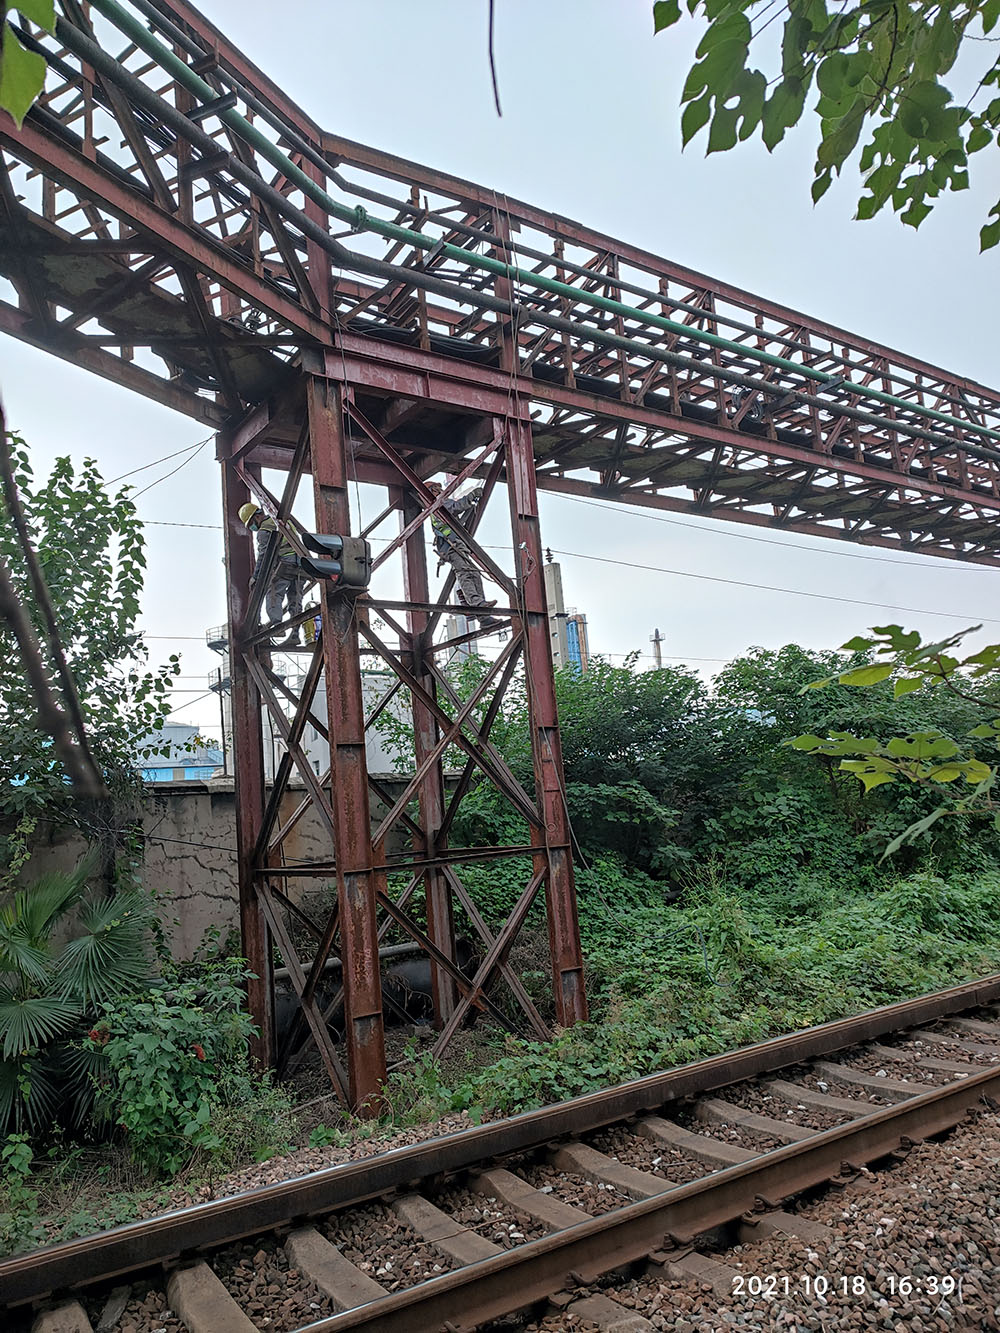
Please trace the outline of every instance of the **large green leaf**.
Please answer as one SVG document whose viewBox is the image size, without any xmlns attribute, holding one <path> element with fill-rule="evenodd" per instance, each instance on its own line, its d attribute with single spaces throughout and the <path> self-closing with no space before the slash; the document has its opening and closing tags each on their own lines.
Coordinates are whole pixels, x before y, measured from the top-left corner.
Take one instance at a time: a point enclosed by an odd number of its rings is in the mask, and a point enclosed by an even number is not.
<svg viewBox="0 0 1000 1333">
<path fill-rule="evenodd" d="M 101 901 L 88 904 L 81 914 L 80 923 L 83 933 L 67 944 L 58 961 L 60 984 L 65 995 L 73 997 L 86 1007 L 138 986 L 149 978 L 149 970 L 146 938 L 150 917 L 144 899 L 136 894 L 126 893 Z"/>
<path fill-rule="evenodd" d="M 4 984 L 19 988 L 27 984 L 44 982 L 52 973 L 52 962 L 48 949 L 38 946 L 19 921 L 12 924 L 0 920 L 0 975 L 5 978 Z"/>
<path fill-rule="evenodd" d="M 53 32 L 55 25 L 55 11 L 54 0 L 11 0 L 11 8 L 17 9 L 24 17 L 49 32 Z"/>
<path fill-rule="evenodd" d="M 13 1131 L 43 1132 L 50 1127 L 60 1102 L 60 1079 L 50 1060 L 34 1057 L 26 1059 L 0 1059 L 0 1136 Z"/>
<path fill-rule="evenodd" d="M 85 890 L 88 878 L 93 872 L 93 860 L 88 856 L 71 872 L 51 872 L 38 877 L 29 887 L 18 892 L 11 903 L 0 909 L 0 920 L 19 927 L 40 948 L 46 943 L 56 920 L 79 902 Z"/>
<path fill-rule="evenodd" d="M 872 685 L 882 681 L 892 674 L 893 668 L 892 664 L 879 664 L 856 668 L 840 675 L 838 679 L 841 684 L 858 687 L 863 687 Z"/>
<path fill-rule="evenodd" d="M 4 23 L 0 29 L 2 45 L 0 49 L 0 107 L 9 113 L 19 128 L 32 104 L 43 88 L 47 66 L 43 57 L 23 46 L 9 24 Z"/>
<path fill-rule="evenodd" d="M 79 1016 L 80 1011 L 77 1005 L 65 999 L 50 996 L 20 998 L 8 992 L 0 992 L 0 1053 L 7 1060 L 42 1047 L 54 1038 L 65 1033 Z"/>
<path fill-rule="evenodd" d="M 679 21 L 681 14 L 679 0 L 656 0 L 653 6 L 654 32 L 655 34 Z"/>
</svg>

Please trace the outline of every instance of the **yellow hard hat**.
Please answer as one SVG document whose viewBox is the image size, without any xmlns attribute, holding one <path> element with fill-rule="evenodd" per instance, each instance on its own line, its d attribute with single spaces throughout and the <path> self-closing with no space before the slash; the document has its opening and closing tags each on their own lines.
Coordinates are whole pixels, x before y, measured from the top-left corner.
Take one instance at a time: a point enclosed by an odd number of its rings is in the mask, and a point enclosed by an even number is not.
<svg viewBox="0 0 1000 1333">
<path fill-rule="evenodd" d="M 260 508 L 255 502 L 247 502 L 239 508 L 238 515 L 240 519 L 244 524 L 248 524 L 255 514 L 260 513 Z"/>
</svg>

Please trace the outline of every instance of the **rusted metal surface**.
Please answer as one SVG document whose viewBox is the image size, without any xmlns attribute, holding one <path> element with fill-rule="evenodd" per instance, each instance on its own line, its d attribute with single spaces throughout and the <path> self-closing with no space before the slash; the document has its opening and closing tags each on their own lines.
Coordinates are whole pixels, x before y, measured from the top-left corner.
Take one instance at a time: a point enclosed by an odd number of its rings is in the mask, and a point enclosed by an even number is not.
<svg viewBox="0 0 1000 1333">
<path fill-rule="evenodd" d="M 365 716 L 358 645 L 356 600 L 338 594 L 328 583 L 322 586 L 322 638 L 329 723 L 331 784 L 335 825 L 335 847 L 351 1105 L 371 1112 L 377 1108 L 386 1069 L 375 900 L 376 890 L 365 751 Z M 348 464 L 344 433 L 342 389 L 311 377 L 307 387 L 308 417 L 312 453 L 317 532 L 348 533 L 351 529 Z"/>
<path fill-rule="evenodd" d="M 240 755 L 240 763 L 234 766 L 238 881 L 242 945 L 251 976 L 248 980 L 248 1007 L 260 1032 L 251 1042 L 251 1053 L 264 1069 L 271 1067 L 274 1057 L 272 955 L 267 921 L 258 908 L 254 878 L 254 854 L 265 807 L 262 724 L 260 698 L 238 643 L 250 597 L 249 583 L 254 564 L 253 538 L 237 516 L 245 494 L 228 462 L 223 462 L 222 471 L 225 548 L 228 574 L 227 586 L 234 753 Z"/>
<path fill-rule="evenodd" d="M 539 1110 L 260 1189 L 93 1236 L 45 1248 L 0 1263 L 0 1305 L 13 1306 L 56 1291 L 112 1277 L 204 1247 L 217 1246 L 291 1221 L 346 1208 L 428 1176 L 456 1171 L 539 1146 L 564 1136 L 584 1134 L 596 1128 L 860 1042 L 1000 1000 L 1000 974 L 663 1072 Z"/>
<path fill-rule="evenodd" d="M 381 1333 L 437 1333 L 443 1326 L 466 1330 L 546 1298 L 580 1275 L 588 1279 L 658 1251 L 672 1239 L 682 1243 L 752 1210 L 760 1197 L 775 1202 L 840 1175 L 843 1162 L 864 1164 L 897 1149 L 904 1139 L 916 1139 L 938 1133 L 958 1123 L 968 1110 L 1000 1092 L 1000 1069 L 989 1069 L 780 1149 L 530 1243 L 310 1326 L 314 1333 L 336 1333 L 349 1329 L 376 1329 Z"/>
<path fill-rule="evenodd" d="M 557 1021 L 566 1028 L 588 1016 L 573 871 L 570 823 L 565 791 L 544 578 L 534 467 L 529 429 L 523 421 L 507 419 L 507 481 L 515 552 L 519 567 L 521 620 L 525 643 L 525 664 L 536 794 L 542 824 L 532 826 L 532 836 L 537 848 L 534 868 L 547 870 L 546 894 L 550 950 Z"/>
<path fill-rule="evenodd" d="M 18 309 L 2 321 L 11 332 L 64 356 L 68 345 L 94 369 L 202 417 L 237 398 L 252 408 L 278 386 L 297 347 L 335 347 L 330 369 L 375 397 L 429 397 L 411 357 L 437 358 L 438 383 L 429 401 L 448 402 L 446 363 L 483 374 L 483 389 L 458 408 L 502 415 L 489 376 L 536 409 L 532 444 L 541 488 L 567 481 L 628 504 L 678 506 L 696 512 L 993 564 L 1000 562 L 991 531 L 1000 503 L 996 454 L 975 453 L 978 426 L 1000 426 L 1000 398 L 994 390 L 562 218 L 483 187 L 324 132 L 191 5 L 142 2 L 143 17 L 221 95 L 233 89 L 240 114 L 276 114 L 293 155 L 341 206 L 392 219 L 466 246 L 470 260 L 441 262 L 420 248 L 367 234 L 352 264 L 334 263 L 321 211 L 220 120 L 189 117 L 192 97 L 132 47 L 111 63 L 96 63 L 84 9 L 71 5 L 57 37 L 28 36 L 51 62 L 47 91 L 20 131 L 4 118 L 0 134 L 15 216 L 0 219 L 2 267 L 18 289 Z M 597 322 L 587 292 L 640 306 L 691 331 L 656 333 L 622 313 L 603 322 L 619 343 L 604 347 L 588 335 Z M 554 299 L 521 280 L 482 278 L 474 256 L 484 254 L 569 285 L 570 296 Z M 398 441 L 411 434 L 453 453 L 431 414 L 390 429 Z M 901 408 L 867 417 L 857 389 L 868 385 L 897 396 Z M 843 383 L 820 399 L 810 392 L 805 370 L 818 367 Z M 921 409 L 946 409 L 959 426 L 921 433 Z M 753 362 L 755 350 L 785 356 L 794 367 L 778 374 Z M 724 336 L 731 346 L 710 352 L 696 334 Z M 72 312 L 57 325 L 46 313 L 54 306 Z M 151 351 L 141 368 L 133 363 L 133 347 Z M 107 304 L 108 278 L 122 298 Z"/>
<path fill-rule="evenodd" d="M 351 1104 L 375 1097 L 385 1066 L 376 946 L 388 926 L 385 840 L 400 828 L 412 836 L 428 896 L 434 1002 L 444 1050 L 470 997 L 455 998 L 452 912 L 457 899 L 480 937 L 487 958 L 470 993 L 481 1004 L 487 980 L 502 975 L 535 1035 L 543 1022 L 505 959 L 514 939 L 509 922 L 495 938 L 443 850 L 459 803 L 477 770 L 488 776 L 532 827 L 533 870 L 510 919 L 544 886 L 558 1019 L 569 1024 L 587 1013 L 542 581 L 537 488 L 694 512 L 999 565 L 994 529 L 1000 506 L 1000 450 L 983 446 L 1000 437 L 1000 394 L 540 210 L 325 133 L 193 7 L 179 0 L 122 0 L 143 17 L 118 59 L 96 42 L 89 9 L 68 0 L 55 35 L 25 34 L 50 64 L 45 92 L 20 129 L 0 115 L 0 272 L 12 281 L 18 304 L 0 307 L 0 327 L 224 429 L 231 585 L 236 769 L 240 805 L 240 877 L 245 946 L 260 980 L 250 984 L 251 1013 L 264 1030 L 256 1054 L 272 1056 L 268 933 L 283 933 L 282 912 L 300 910 L 287 883 L 329 869 L 331 856 L 284 868 L 287 825 L 275 829 L 290 774 L 297 767 L 335 848 L 339 906 L 317 929 L 319 960 L 308 974 L 294 967 L 314 1035 L 334 1068 L 314 994 L 322 960 L 336 945 L 344 960 Z M 310 770 L 301 746 L 319 666 L 297 700 L 265 661 L 273 631 L 256 627 L 267 572 L 247 599 L 248 553 L 234 527 L 240 484 L 275 518 L 283 540 L 298 543 L 291 507 L 301 476 L 312 475 L 319 530 L 350 533 L 347 479 L 390 488 L 406 518 L 377 563 L 404 555 L 406 602 L 382 601 L 377 610 L 401 640 L 397 648 L 374 636 L 360 603 L 329 587 L 323 591 L 323 647 L 332 769 L 322 778 Z M 498 587 L 528 674 L 536 794 L 524 792 L 488 737 L 510 677 L 505 661 L 480 729 L 466 713 L 455 728 L 440 703 L 456 705 L 430 638 L 450 604 L 451 577 L 434 600 L 422 548 L 435 501 L 423 483 L 435 471 L 483 479 L 487 497 L 505 472 L 517 566 L 515 580 L 466 532 L 473 558 Z M 420 821 L 395 805 L 372 841 L 361 699 L 359 636 L 383 657 L 413 698 Z M 262 699 L 288 748 L 265 806 L 259 756 Z M 445 808 L 440 770 L 445 732 L 467 758 L 458 793 Z M 148 63 L 149 32 L 163 38 L 187 70 Z M 288 474 L 280 501 L 260 481 L 265 466 Z M 894 396 L 891 412 L 863 397 L 865 388 Z M 594 309 L 593 298 L 619 302 L 610 320 Z M 374 218 L 410 232 L 381 235 Z M 275 142 L 289 150 L 275 172 Z"/>
</svg>

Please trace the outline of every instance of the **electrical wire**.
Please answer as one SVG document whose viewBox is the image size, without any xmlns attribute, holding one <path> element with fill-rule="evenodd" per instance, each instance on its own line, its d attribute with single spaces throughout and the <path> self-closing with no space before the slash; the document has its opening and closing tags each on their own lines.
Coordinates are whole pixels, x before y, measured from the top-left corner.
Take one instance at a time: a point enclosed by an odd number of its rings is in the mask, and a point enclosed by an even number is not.
<svg viewBox="0 0 1000 1333">
<path fill-rule="evenodd" d="M 174 469 L 129 497 L 133 503 L 139 498 L 157 485 L 175 475 L 197 457 L 212 437 L 210 436 L 203 441 Z"/>
<path fill-rule="evenodd" d="M 143 520 L 144 526 L 167 526 L 185 528 L 208 529 L 219 531 L 223 530 L 222 525 L 214 524 L 200 524 L 174 521 L 152 520 Z"/>
<path fill-rule="evenodd" d="M 668 568 L 552 548 L 555 554 L 645 571 L 690 578 L 757 590 L 868 607 L 880 610 L 888 610 L 980 622 L 1000 623 L 1000 618 L 903 606 L 845 597 L 837 595 L 787 588 Z"/>
<path fill-rule="evenodd" d="M 165 716 L 169 716 L 183 708 L 186 708 L 212 696 L 215 691 L 209 690 L 194 699 L 185 702 L 170 710 Z"/>
<path fill-rule="evenodd" d="M 206 439 L 173 452 L 158 459 L 122 474 L 105 482 L 105 486 L 112 486 L 128 477 L 156 466 L 160 463 L 168 461 L 183 454 L 202 447 L 214 437 L 209 435 Z"/>
<path fill-rule="evenodd" d="M 628 515 L 702 532 L 708 535 L 726 537 L 776 546 L 782 549 L 796 549 L 857 560 L 897 565 L 913 570 L 924 568 L 907 561 L 877 555 L 837 549 L 830 538 L 821 538 L 822 545 L 813 546 L 799 542 L 783 542 L 754 534 L 730 531 L 651 513 L 644 510 L 630 509 Z M 626 513 L 626 506 L 616 506 L 576 496 L 561 494 L 560 498 L 590 507 L 602 509 L 618 514 Z M 949 571 L 970 570 L 977 572 L 994 572 L 990 567 L 963 562 L 951 561 L 938 567 L 947 567 Z M 924 559 L 935 559 L 940 561 L 940 557 L 924 555 Z"/>
</svg>

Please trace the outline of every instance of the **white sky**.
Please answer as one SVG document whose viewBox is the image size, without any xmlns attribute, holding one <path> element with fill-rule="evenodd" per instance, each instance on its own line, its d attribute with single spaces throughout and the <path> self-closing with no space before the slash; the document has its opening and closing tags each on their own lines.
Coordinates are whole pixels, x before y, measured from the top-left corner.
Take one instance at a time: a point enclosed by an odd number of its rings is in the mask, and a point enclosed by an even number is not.
<svg viewBox="0 0 1000 1333">
<path fill-rule="evenodd" d="M 494 113 L 486 50 L 486 0 L 282 0 L 203 0 L 203 10 L 311 115 L 333 132 L 505 191 L 691 267 L 988 384 L 996 382 L 995 300 L 1000 249 L 980 257 L 977 232 L 995 198 L 981 188 L 945 198 L 916 234 L 888 214 L 866 224 L 851 221 L 858 189 L 851 171 L 815 209 L 809 199 L 814 130 L 807 124 L 770 157 L 758 142 L 706 159 L 702 140 L 680 153 L 679 97 L 698 29 L 691 22 L 653 39 L 650 0 L 497 0 L 496 54 L 504 116 Z M 896 621 L 935 635 L 981 621 L 995 640 L 1000 622 L 994 573 L 975 567 L 683 516 L 585 510 L 578 502 L 542 495 L 543 539 L 554 550 L 597 554 L 647 565 L 810 592 L 816 597 L 796 596 L 561 557 L 566 601 L 587 612 L 594 652 L 649 651 L 654 626 L 665 634 L 664 655 L 711 672 L 752 644 L 833 647 L 868 625 Z M 57 455 L 93 456 L 109 480 L 204 438 L 206 428 L 13 340 L 0 338 L 0 378 L 9 424 L 26 435 L 41 474 Z M 218 731 L 217 699 L 196 700 L 216 659 L 204 645 L 204 629 L 226 619 L 220 529 L 150 526 L 143 622 L 154 657 L 180 650 L 184 671 L 175 719 Z M 219 474 L 210 443 L 182 470 L 138 499 L 139 513 L 149 523 L 219 524 Z M 821 600 L 817 594 L 944 613 L 932 616 Z M 139 488 L 170 472 L 179 458 L 137 476 Z"/>
</svg>

